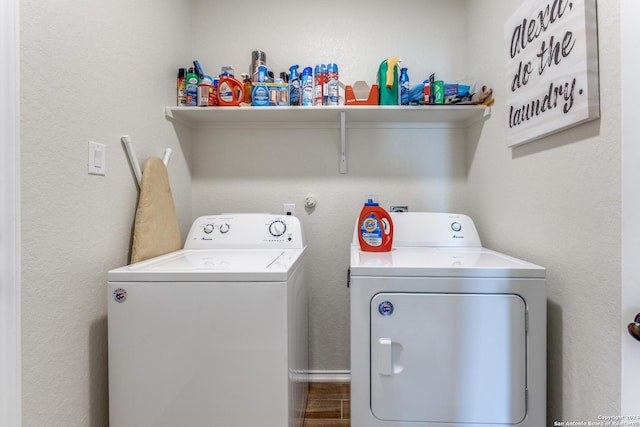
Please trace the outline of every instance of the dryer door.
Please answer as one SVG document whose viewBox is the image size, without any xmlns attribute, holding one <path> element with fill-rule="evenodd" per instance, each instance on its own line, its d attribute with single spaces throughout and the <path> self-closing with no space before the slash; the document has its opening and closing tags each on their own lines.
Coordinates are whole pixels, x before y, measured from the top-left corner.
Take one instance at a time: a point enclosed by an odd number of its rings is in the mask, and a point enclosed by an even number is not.
<svg viewBox="0 0 640 427">
<path fill-rule="evenodd" d="M 522 421 L 526 414 L 526 332 L 525 303 L 520 296 L 509 294 L 378 293 L 372 298 L 370 307 L 371 323 L 370 349 L 371 353 L 371 410 L 376 418 L 386 421 L 461 423 L 516 424 Z"/>
</svg>

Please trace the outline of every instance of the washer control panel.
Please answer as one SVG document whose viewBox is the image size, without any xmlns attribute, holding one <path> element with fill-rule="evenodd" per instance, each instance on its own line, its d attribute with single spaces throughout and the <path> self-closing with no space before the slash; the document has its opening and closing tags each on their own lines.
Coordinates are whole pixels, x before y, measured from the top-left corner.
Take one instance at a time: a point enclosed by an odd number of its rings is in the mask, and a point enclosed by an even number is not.
<svg viewBox="0 0 640 427">
<path fill-rule="evenodd" d="M 197 218 L 191 228 L 185 243 L 185 249 L 256 248 L 304 248 L 304 241 L 300 221 L 295 216 L 289 216 L 266 214 L 223 214 L 204 216 Z"/>
</svg>

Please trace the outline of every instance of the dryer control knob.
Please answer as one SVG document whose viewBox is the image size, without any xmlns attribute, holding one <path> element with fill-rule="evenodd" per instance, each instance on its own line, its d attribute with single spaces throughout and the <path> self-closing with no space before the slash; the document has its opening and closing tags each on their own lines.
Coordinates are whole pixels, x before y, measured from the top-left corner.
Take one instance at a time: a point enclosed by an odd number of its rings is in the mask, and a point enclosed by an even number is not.
<svg viewBox="0 0 640 427">
<path fill-rule="evenodd" d="M 451 224 L 451 228 L 454 232 L 458 232 L 461 231 L 462 227 L 460 223 L 456 222 L 454 222 Z"/>
<path fill-rule="evenodd" d="M 279 220 L 274 220 L 269 226 L 269 231 L 272 236 L 277 237 L 282 236 L 286 231 L 286 225 L 283 221 Z"/>
<path fill-rule="evenodd" d="M 219 231 L 221 234 L 225 234 L 229 231 L 230 227 L 229 224 L 225 224 L 227 223 L 223 224 L 219 227 Z"/>
<path fill-rule="evenodd" d="M 203 229 L 204 233 L 209 234 L 213 232 L 214 230 L 214 225 L 212 224 L 206 224 Z"/>
</svg>

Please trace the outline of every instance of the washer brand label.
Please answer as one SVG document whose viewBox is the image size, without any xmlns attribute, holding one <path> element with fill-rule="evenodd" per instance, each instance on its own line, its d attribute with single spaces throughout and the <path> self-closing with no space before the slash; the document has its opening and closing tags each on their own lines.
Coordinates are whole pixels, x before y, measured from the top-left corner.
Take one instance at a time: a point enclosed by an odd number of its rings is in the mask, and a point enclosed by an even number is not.
<svg viewBox="0 0 640 427">
<path fill-rule="evenodd" d="M 115 301 L 120 303 L 124 302 L 127 298 L 127 291 L 121 288 L 117 288 L 114 292 L 113 294 L 114 298 Z"/>
<path fill-rule="evenodd" d="M 384 316 L 389 316 L 393 313 L 394 309 L 394 308 L 393 304 L 389 301 L 384 301 L 379 304 L 378 309 L 379 313 Z"/>
</svg>

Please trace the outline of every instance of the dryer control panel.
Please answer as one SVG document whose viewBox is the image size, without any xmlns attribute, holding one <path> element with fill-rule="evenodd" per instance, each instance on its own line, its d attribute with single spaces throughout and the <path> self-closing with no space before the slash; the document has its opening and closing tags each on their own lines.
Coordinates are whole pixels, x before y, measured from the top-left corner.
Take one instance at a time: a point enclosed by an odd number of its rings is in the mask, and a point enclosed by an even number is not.
<svg viewBox="0 0 640 427">
<path fill-rule="evenodd" d="M 270 249 L 274 248 L 299 249 L 304 247 L 304 240 L 300 221 L 294 216 L 244 213 L 242 214 L 226 214 L 202 216 L 195 220 L 185 242 L 185 249 L 250 249 L 259 248 Z"/>
<path fill-rule="evenodd" d="M 393 247 L 465 247 L 478 248 L 482 246 L 477 230 L 471 218 L 467 215 L 452 213 L 414 212 L 390 212 L 394 227 Z M 357 229 L 357 223 L 353 243 L 358 246 Z"/>
</svg>

